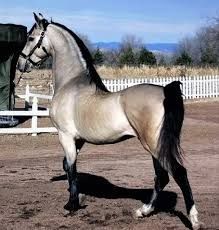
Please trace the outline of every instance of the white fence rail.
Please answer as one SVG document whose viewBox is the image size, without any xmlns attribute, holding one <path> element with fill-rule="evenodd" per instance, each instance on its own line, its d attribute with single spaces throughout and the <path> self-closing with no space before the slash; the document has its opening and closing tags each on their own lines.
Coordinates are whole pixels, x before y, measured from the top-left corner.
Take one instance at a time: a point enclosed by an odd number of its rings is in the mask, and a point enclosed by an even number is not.
<svg viewBox="0 0 219 230">
<path fill-rule="evenodd" d="M 37 98 L 51 100 L 53 96 L 51 95 L 45 95 L 32 93 L 31 94 L 29 85 L 26 85 L 25 95 L 19 95 L 16 97 L 23 99 L 25 99 L 25 109 L 28 109 L 30 102 L 30 98 Z"/>
<path fill-rule="evenodd" d="M 159 85 L 163 85 L 164 86 L 172 81 L 177 80 L 181 81 L 183 83 L 182 88 L 184 99 L 191 99 L 206 98 L 219 97 L 219 76 L 197 76 L 195 77 L 187 77 L 155 78 L 149 78 L 129 79 L 107 80 L 103 81 L 106 86 L 110 91 L 115 92 L 137 84 L 147 83 Z M 35 136 L 39 133 L 46 133 L 57 132 L 56 128 L 52 127 L 38 127 L 38 117 L 49 117 L 49 109 L 43 110 L 38 110 L 38 98 L 43 99 L 51 100 L 53 95 L 44 95 L 31 93 L 27 84 L 25 95 L 18 95 L 19 98 L 25 99 L 25 110 L 21 111 L 0 111 L 0 116 L 28 116 L 32 117 L 31 124 L 31 128 L 0 128 L 0 134 L 15 134 L 30 133 Z M 32 103 L 32 109 L 28 110 L 29 106 L 31 102 L 30 98 L 33 98 Z"/>
<path fill-rule="evenodd" d="M 21 128 L 17 127 L 11 128 L 0 128 L 0 134 L 20 134 L 29 133 L 33 135 L 31 136 L 36 136 L 38 132 L 39 133 L 48 133 L 57 132 L 56 128 L 54 127 L 38 127 L 38 117 L 49 117 L 49 109 L 43 110 L 38 110 L 38 102 L 37 95 L 36 97 L 33 93 L 31 96 L 29 94 L 28 102 L 29 103 L 25 102 L 25 107 L 28 106 L 26 109 L 30 108 L 29 107 L 30 96 L 31 97 L 33 97 L 32 104 L 32 110 L 14 111 L 0 111 L 0 116 L 25 116 L 32 117 L 31 120 L 31 127 L 29 128 Z M 40 98 L 45 98 L 42 96 L 47 96 L 42 94 Z M 22 98 L 24 98 L 23 95 Z"/>
</svg>

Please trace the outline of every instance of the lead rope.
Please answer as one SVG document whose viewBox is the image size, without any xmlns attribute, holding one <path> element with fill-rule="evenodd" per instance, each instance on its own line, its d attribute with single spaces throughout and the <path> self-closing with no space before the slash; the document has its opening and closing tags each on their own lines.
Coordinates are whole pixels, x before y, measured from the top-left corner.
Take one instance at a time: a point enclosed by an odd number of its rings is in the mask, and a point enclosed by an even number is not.
<svg viewBox="0 0 219 230">
<path fill-rule="evenodd" d="M 19 77 L 17 83 L 15 84 L 15 88 L 19 85 L 21 78 L 22 80 L 23 74 L 25 72 L 22 72 Z"/>
<path fill-rule="evenodd" d="M 13 89 L 14 93 L 14 100 L 13 98 L 14 102 L 14 106 L 10 109 L 13 111 L 14 110 L 15 102 L 15 89 L 19 84 L 21 79 L 22 79 L 24 72 L 22 71 L 18 79 L 17 83 L 14 84 L 14 91 Z M 12 121 L 14 121 L 14 116 L 11 116 Z M 25 67 L 27 62 L 26 60 Z"/>
<path fill-rule="evenodd" d="M 18 86 L 23 76 L 24 72 L 25 69 L 27 64 L 27 59 L 24 66 L 24 68 L 21 73 L 16 84 L 15 83 L 15 88 Z"/>
</svg>

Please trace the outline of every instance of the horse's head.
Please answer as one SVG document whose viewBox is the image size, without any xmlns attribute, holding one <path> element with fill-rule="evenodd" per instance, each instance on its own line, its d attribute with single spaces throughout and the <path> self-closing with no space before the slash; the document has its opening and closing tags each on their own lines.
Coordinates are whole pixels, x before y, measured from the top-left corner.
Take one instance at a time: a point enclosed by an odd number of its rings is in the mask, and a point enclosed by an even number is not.
<svg viewBox="0 0 219 230">
<path fill-rule="evenodd" d="M 51 46 L 49 40 L 47 36 L 47 31 L 46 31 L 48 24 L 49 24 L 47 20 L 43 18 L 42 14 L 38 14 L 40 15 L 38 17 L 34 12 L 34 17 L 36 22 L 28 33 L 27 41 L 25 46 L 19 58 L 18 63 L 18 69 L 22 72 L 29 72 L 32 70 L 32 66 L 38 66 L 42 64 L 50 55 L 51 50 Z"/>
</svg>

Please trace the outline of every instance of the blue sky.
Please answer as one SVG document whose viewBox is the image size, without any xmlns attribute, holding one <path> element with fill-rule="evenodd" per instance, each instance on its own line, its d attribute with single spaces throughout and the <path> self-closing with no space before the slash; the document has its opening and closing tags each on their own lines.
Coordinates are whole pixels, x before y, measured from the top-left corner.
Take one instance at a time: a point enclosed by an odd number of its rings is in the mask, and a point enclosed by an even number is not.
<svg viewBox="0 0 219 230">
<path fill-rule="evenodd" d="M 105 41 L 105 42 L 114 41 L 120 41 L 122 37 L 127 34 L 133 34 L 141 38 L 145 43 L 164 42 L 176 42 L 186 36 L 190 36 L 200 27 L 206 24 L 213 16 L 219 16 L 219 0 L 140 0 L 79 0 L 77 1 L 71 0 L 0 0 L 1 5 L 0 12 L 0 23 L 13 23 L 26 25 L 29 29 L 34 21 L 32 12 L 41 12 L 47 18 L 63 24 L 67 26 L 74 31 L 87 35 L 92 42 Z"/>
</svg>

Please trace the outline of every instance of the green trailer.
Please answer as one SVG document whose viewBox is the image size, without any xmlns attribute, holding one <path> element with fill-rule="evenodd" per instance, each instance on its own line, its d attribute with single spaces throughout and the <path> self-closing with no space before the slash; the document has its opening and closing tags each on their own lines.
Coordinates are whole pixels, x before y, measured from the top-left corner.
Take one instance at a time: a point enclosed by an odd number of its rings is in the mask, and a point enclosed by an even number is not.
<svg viewBox="0 0 219 230">
<path fill-rule="evenodd" d="M 0 111 L 13 110 L 14 106 L 14 81 L 16 68 L 16 64 L 20 53 L 24 46 L 26 42 L 27 36 L 27 28 L 21 25 L 7 24 L 0 24 Z M 10 126 L 14 126 L 14 121 L 13 117 L 6 117 L 0 116 L 0 127 Z"/>
</svg>

